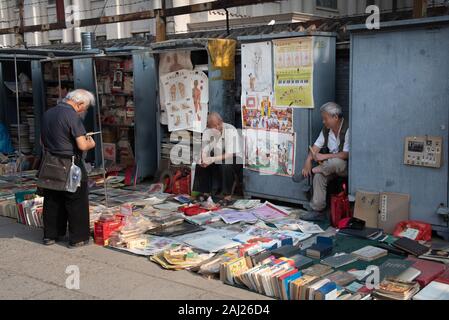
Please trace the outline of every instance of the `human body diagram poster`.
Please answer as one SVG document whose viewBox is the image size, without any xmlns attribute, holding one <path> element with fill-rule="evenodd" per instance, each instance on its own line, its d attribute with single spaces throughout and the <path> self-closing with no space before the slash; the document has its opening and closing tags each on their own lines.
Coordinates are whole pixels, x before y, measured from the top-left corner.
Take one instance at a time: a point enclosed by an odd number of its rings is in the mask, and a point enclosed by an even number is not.
<svg viewBox="0 0 449 320">
<path fill-rule="evenodd" d="M 167 113 L 169 131 L 190 130 L 198 132 L 203 132 L 207 124 L 208 102 L 208 78 L 202 71 L 194 70 L 182 70 L 170 73 L 161 77 L 161 81 Z"/>
<path fill-rule="evenodd" d="M 295 168 L 295 155 L 296 135 L 292 133 L 284 133 L 272 131 L 268 131 L 251 129 L 246 129 L 244 135 L 245 143 L 244 168 L 266 174 L 286 176 L 293 176 Z"/>
<path fill-rule="evenodd" d="M 242 93 L 252 93 L 256 92 L 263 93 L 263 92 L 268 93 L 272 92 L 272 46 L 271 42 L 263 42 L 259 43 L 241 44 L 242 56 Z"/>
<path fill-rule="evenodd" d="M 313 37 L 299 37 L 296 38 L 273 40 L 274 52 L 274 86 L 276 105 L 278 107 L 307 108 L 314 108 L 313 89 Z"/>
</svg>

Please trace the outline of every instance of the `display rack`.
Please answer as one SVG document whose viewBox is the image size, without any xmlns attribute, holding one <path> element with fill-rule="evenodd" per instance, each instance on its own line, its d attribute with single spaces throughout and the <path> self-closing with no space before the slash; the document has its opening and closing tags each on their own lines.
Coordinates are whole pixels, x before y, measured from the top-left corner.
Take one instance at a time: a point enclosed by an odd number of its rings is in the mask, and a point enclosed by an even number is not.
<svg viewBox="0 0 449 320">
<path fill-rule="evenodd" d="M 124 168 L 135 166 L 135 119 L 133 71 L 133 63 L 131 55 L 122 57 L 111 57 L 97 58 L 95 61 L 97 86 L 99 101 L 100 117 L 102 132 L 103 150 L 107 163 L 111 165 L 117 165 Z"/>
<path fill-rule="evenodd" d="M 43 63 L 43 74 L 45 97 L 46 97 L 45 102 L 44 111 L 45 111 L 57 105 L 60 100 L 65 97 L 67 93 L 75 88 L 74 80 L 74 76 L 73 63 L 71 60 L 61 61 L 48 61 Z"/>
</svg>

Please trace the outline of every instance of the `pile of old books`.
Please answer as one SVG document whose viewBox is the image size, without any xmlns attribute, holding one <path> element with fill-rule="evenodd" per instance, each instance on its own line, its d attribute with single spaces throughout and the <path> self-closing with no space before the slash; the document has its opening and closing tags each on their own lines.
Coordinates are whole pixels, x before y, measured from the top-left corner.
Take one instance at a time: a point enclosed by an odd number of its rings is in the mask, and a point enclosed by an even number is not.
<svg viewBox="0 0 449 320">
<path fill-rule="evenodd" d="M 173 270 L 179 270 L 188 269 L 196 267 L 200 264 L 213 256 L 213 254 L 208 254 L 200 253 L 188 246 L 180 244 L 173 244 L 170 248 L 160 253 L 150 257 L 150 260 L 158 264 L 166 269 Z"/>
<path fill-rule="evenodd" d="M 19 211 L 18 220 L 20 223 L 35 227 L 41 228 L 44 226 L 43 221 L 43 207 L 44 197 L 34 197 L 33 199 L 25 200 L 18 204 Z"/>
<path fill-rule="evenodd" d="M 336 271 L 331 267 L 320 264 L 316 264 L 307 268 L 297 266 L 303 266 L 304 260 L 308 260 L 308 266 L 313 262 L 306 257 L 286 258 L 276 258 L 271 256 L 258 265 L 253 267 L 249 267 L 245 258 L 243 257 L 232 259 L 221 264 L 220 271 L 220 278 L 224 283 L 245 288 L 258 293 L 271 297 L 284 300 L 355 300 L 370 299 L 369 291 L 359 290 L 364 286 L 357 286 L 355 290 L 350 288 L 356 286 L 352 283 L 357 279 L 352 275 L 343 271 Z"/>
<path fill-rule="evenodd" d="M 381 300 L 409 300 L 418 292 L 420 288 L 418 282 L 405 282 L 393 279 L 386 279 L 380 283 L 379 288 L 373 292 L 373 298 Z"/>
</svg>

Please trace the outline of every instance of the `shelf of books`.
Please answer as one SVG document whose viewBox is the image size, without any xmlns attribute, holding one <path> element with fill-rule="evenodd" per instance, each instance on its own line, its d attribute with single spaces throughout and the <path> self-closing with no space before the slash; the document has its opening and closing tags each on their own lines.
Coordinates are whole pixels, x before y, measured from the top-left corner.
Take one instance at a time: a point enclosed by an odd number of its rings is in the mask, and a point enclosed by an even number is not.
<svg viewBox="0 0 449 320">
<path fill-rule="evenodd" d="M 4 87 L 2 91 L 5 96 L 3 113 L 4 117 L 4 122 L 8 129 L 11 138 L 12 146 L 15 151 L 20 151 L 24 155 L 32 155 L 35 141 L 35 118 L 33 106 L 33 98 L 31 76 L 31 69 L 29 61 L 17 61 L 17 84 L 16 81 L 15 66 L 14 61 L 2 61 L 2 80 Z M 17 112 L 17 101 L 18 99 L 19 112 Z"/>
<path fill-rule="evenodd" d="M 99 58 L 95 59 L 97 75 L 97 83 L 101 124 L 102 129 L 103 147 L 106 170 L 107 169 L 113 170 L 131 168 L 135 166 L 135 121 L 134 88 L 133 62 L 132 57 L 128 56 L 111 57 Z"/>
<path fill-rule="evenodd" d="M 46 103 L 44 107 L 44 111 L 45 111 L 57 105 L 57 104 L 67 93 L 75 88 L 74 79 L 74 75 L 73 62 L 71 59 L 66 61 L 49 61 L 43 63 L 43 70 L 44 90 L 46 99 L 45 100 Z"/>
</svg>

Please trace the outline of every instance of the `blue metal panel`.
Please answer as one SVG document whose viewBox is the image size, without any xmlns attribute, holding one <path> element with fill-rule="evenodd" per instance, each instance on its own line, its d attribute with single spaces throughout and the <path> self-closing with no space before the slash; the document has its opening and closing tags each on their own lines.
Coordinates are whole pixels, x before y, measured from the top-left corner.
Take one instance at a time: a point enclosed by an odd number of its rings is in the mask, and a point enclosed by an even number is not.
<svg viewBox="0 0 449 320">
<path fill-rule="evenodd" d="M 133 54 L 134 88 L 135 110 L 135 126 L 136 160 L 138 167 L 138 177 L 141 178 L 153 176 L 158 168 L 158 153 L 157 149 L 158 143 L 158 139 L 157 128 L 159 119 L 158 114 L 156 97 L 157 95 L 157 84 L 155 62 L 153 56 L 147 51 L 141 51 Z"/>
<path fill-rule="evenodd" d="M 353 194 L 358 190 L 397 192 L 411 194 L 411 218 L 423 220 L 436 225 L 442 224 L 435 212 L 440 204 L 448 205 L 448 160 L 449 80 L 449 61 L 447 57 L 449 50 L 449 27 L 445 27 L 438 29 L 408 29 L 356 34 L 352 34 L 351 99 L 351 148 L 350 171 L 350 190 Z M 423 136 L 425 135 L 444 136 L 444 166 L 439 169 L 403 166 L 404 139 L 407 136 Z"/>
<path fill-rule="evenodd" d="M 307 109 L 294 109 L 294 130 L 296 133 L 296 158 L 295 173 L 300 174 L 305 160 L 309 152 L 308 147 L 313 144 L 319 133 L 322 128 L 322 122 L 319 110 L 320 106 L 324 103 L 335 100 L 335 71 L 336 49 L 336 41 L 335 37 L 314 36 L 314 73 L 313 77 L 314 81 L 314 96 L 315 108 L 311 110 Z M 278 200 L 294 203 L 304 203 L 308 202 L 306 192 L 309 188 L 311 181 L 306 179 L 299 183 L 295 183 L 290 177 L 260 175 L 259 173 L 248 170 L 244 170 L 244 190 L 245 196 L 252 196 Z"/>
<path fill-rule="evenodd" d="M 42 69 L 42 63 L 39 61 L 31 61 L 32 82 L 33 88 L 33 101 L 34 105 L 35 127 L 35 137 L 34 152 L 37 156 L 41 154 L 41 143 L 40 145 L 41 127 L 42 119 L 45 102 L 44 101 L 44 95 L 43 82 L 44 84 Z"/>
<path fill-rule="evenodd" d="M 235 95 L 235 81 L 221 80 L 221 70 L 215 70 L 214 71 L 209 58 L 209 112 L 216 112 L 220 114 L 225 122 L 234 125 L 235 123 L 235 112 L 234 107 L 235 103 L 234 99 Z"/>
<path fill-rule="evenodd" d="M 73 59 L 73 63 L 74 83 L 75 89 L 84 89 L 89 91 L 95 94 L 95 81 L 93 73 L 93 58 L 87 58 Z M 98 125 L 96 120 L 97 116 L 98 108 L 98 103 L 89 109 L 86 116 L 84 120 L 84 125 L 87 132 L 93 132 L 98 131 Z M 101 147 L 100 139 L 96 138 L 96 148 L 88 152 L 86 159 L 86 161 L 91 162 L 95 162 L 98 166 L 101 162 Z"/>
</svg>

